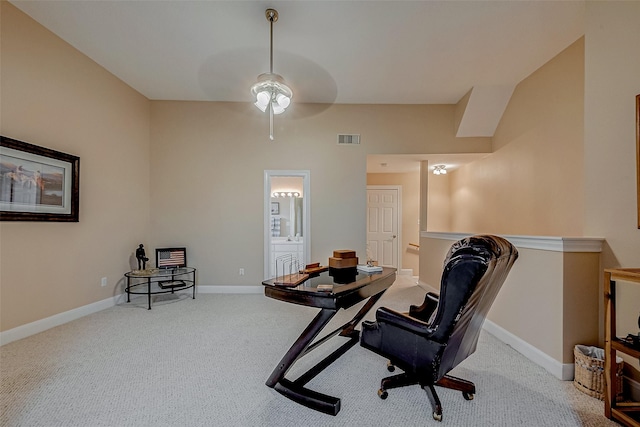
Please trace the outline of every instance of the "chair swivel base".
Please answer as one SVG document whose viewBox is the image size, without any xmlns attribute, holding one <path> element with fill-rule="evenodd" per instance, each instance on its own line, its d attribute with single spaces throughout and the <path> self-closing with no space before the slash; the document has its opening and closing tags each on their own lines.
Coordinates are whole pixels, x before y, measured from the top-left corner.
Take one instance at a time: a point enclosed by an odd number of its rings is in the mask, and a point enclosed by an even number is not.
<svg viewBox="0 0 640 427">
<path fill-rule="evenodd" d="M 417 376 L 404 373 L 385 378 L 381 382 L 381 387 L 378 391 L 378 395 L 381 399 L 385 399 L 389 396 L 387 390 L 389 389 L 418 384 L 425 390 L 432 406 L 433 411 L 432 415 L 435 420 L 442 421 L 442 405 L 433 384 L 422 383 Z M 448 375 L 446 375 L 435 383 L 435 385 L 456 390 L 461 391 L 465 400 L 473 400 L 476 391 L 475 386 L 472 382 Z M 387 366 L 390 369 L 392 365 Z"/>
</svg>

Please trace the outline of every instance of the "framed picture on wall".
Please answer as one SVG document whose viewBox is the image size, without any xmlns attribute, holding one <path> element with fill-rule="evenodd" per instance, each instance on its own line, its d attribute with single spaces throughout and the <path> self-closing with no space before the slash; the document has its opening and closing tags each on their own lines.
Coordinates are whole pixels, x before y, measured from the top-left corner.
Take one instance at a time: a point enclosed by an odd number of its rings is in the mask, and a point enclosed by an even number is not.
<svg viewBox="0 0 640 427">
<path fill-rule="evenodd" d="M 0 135 L 0 221 L 44 221 L 79 222 L 79 157 L 67 154 L 6 137 Z"/>
<path fill-rule="evenodd" d="M 640 230 L 640 93 L 636 97 L 636 157 L 637 183 L 636 181 L 637 189 L 637 199 L 638 227 Z"/>
<path fill-rule="evenodd" d="M 271 215 L 279 215 L 280 211 L 279 202 L 271 202 Z"/>
</svg>

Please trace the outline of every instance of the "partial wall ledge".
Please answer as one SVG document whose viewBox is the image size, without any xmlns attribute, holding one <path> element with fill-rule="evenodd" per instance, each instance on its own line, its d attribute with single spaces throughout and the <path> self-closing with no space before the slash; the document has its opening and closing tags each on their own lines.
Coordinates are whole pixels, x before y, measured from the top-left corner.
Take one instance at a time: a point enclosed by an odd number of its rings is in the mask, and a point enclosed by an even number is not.
<svg viewBox="0 0 640 427">
<path fill-rule="evenodd" d="M 485 329 L 562 380 L 573 380 L 573 348 L 576 344 L 597 345 L 599 341 L 600 318 L 599 313 L 601 294 L 599 286 L 601 273 L 600 259 L 604 238 L 589 237 L 534 236 L 502 235 L 518 248 L 520 256 L 511 271 L 488 316 Z M 420 283 L 438 290 L 444 257 L 453 242 L 472 234 L 466 233 L 421 232 Z"/>
</svg>

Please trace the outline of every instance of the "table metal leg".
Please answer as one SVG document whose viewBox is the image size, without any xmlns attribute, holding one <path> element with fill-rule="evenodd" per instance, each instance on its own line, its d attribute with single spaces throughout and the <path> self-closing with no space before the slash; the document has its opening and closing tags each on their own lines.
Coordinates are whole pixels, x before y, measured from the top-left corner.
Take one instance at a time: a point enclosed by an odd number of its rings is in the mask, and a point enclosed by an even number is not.
<svg viewBox="0 0 640 427">
<path fill-rule="evenodd" d="M 148 278 L 148 310 L 151 310 L 151 278 Z"/>
<path fill-rule="evenodd" d="M 338 311 L 323 308 L 316 316 L 290 348 L 267 380 L 266 384 L 285 396 L 307 407 L 335 416 L 340 410 L 340 399 L 317 392 L 304 387 L 311 380 L 345 353 L 359 341 L 360 330 L 354 329 L 384 293 L 383 291 L 372 296 L 351 320 L 312 344 L 312 342 Z M 289 380 L 285 378 L 286 373 L 297 360 L 310 352 L 337 334 L 349 340 L 294 381 Z"/>
</svg>

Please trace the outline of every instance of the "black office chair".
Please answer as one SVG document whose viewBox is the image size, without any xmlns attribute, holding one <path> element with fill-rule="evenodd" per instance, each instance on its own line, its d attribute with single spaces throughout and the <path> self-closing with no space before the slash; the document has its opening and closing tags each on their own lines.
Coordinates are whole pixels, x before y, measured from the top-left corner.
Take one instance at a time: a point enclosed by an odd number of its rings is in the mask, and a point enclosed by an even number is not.
<svg viewBox="0 0 640 427">
<path fill-rule="evenodd" d="M 463 239 L 453 244 L 445 260 L 439 296 L 429 292 L 421 306 L 411 306 L 409 313 L 401 313 L 382 306 L 376 312 L 376 322 L 363 322 L 360 345 L 389 359 L 389 370 L 393 371 L 395 366 L 401 368 L 404 373 L 383 379 L 378 394 L 383 399 L 387 399 L 387 389 L 418 384 L 427 392 L 433 408 L 433 418 L 442 421 L 442 407 L 434 386 L 436 385 L 461 391 L 466 400 L 474 399 L 475 385 L 471 382 L 448 375 L 450 371 L 474 352 L 483 322 L 499 290 L 518 256 L 518 251 L 509 241 L 496 236 L 480 235 Z"/>
</svg>

